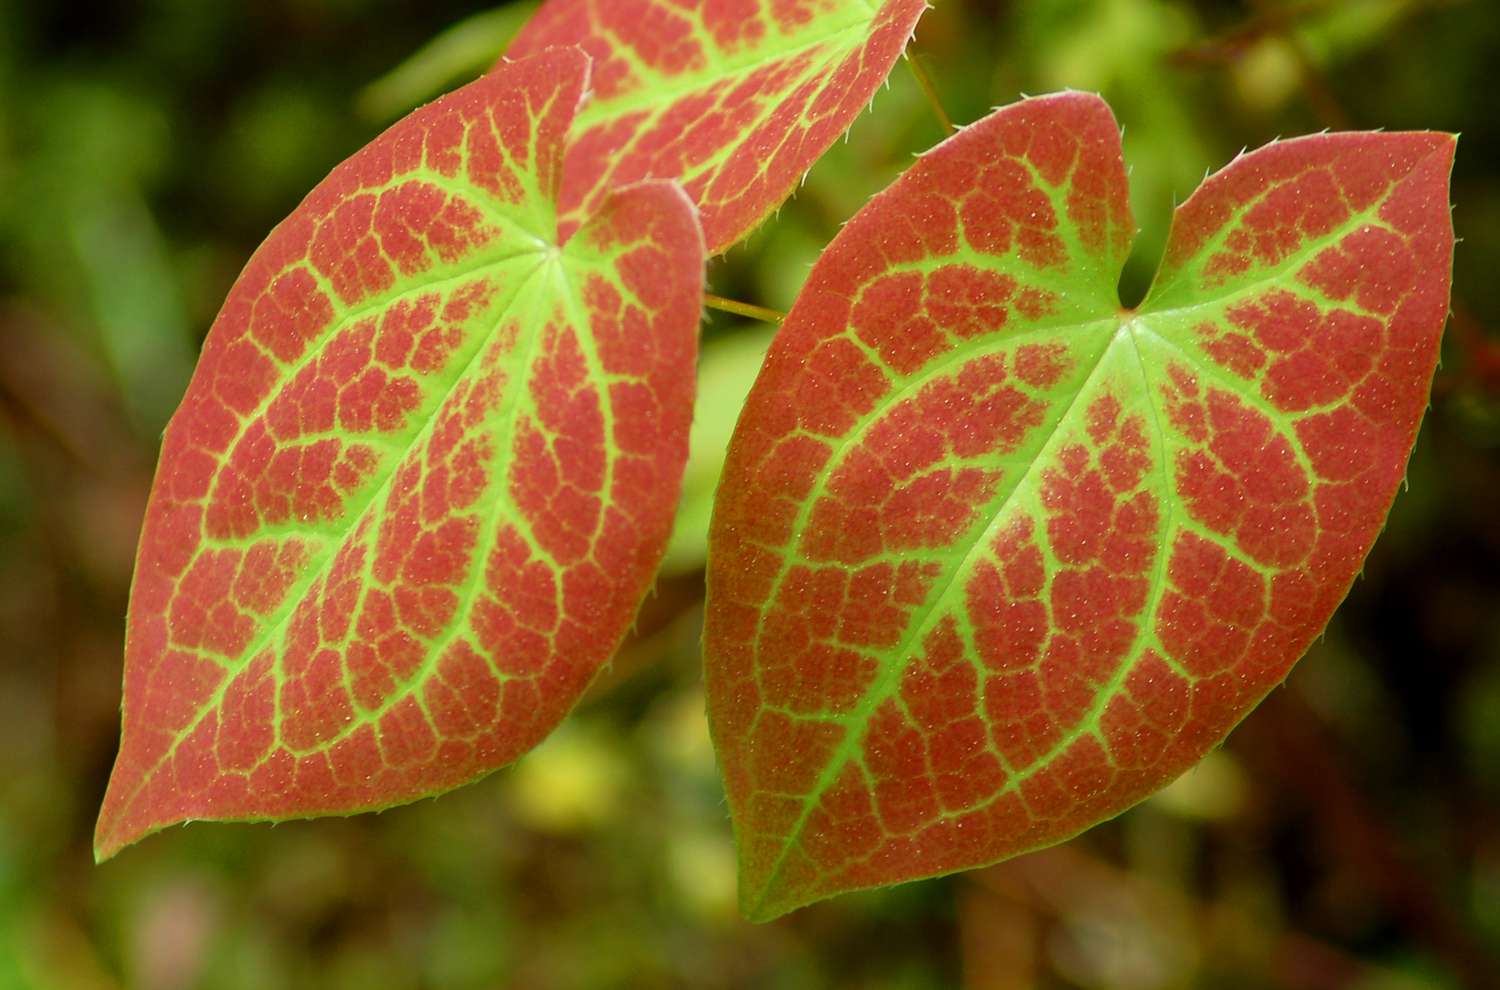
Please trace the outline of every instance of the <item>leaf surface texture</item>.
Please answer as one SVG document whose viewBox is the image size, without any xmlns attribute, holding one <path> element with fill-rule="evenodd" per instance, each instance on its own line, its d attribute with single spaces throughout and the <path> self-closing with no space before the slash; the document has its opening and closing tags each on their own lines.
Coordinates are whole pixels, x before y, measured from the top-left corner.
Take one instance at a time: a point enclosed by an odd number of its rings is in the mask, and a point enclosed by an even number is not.
<svg viewBox="0 0 1500 990">
<path fill-rule="evenodd" d="M 976 867 L 1064 839 L 1135 804 L 1199 760 L 1290 671 L 1344 597 L 1392 504 L 1426 404 L 1447 306 L 1453 240 L 1446 189 L 1454 138 L 1436 133 L 1330 134 L 1277 143 L 1231 162 L 1176 211 L 1161 272 L 1138 310 L 1122 309 L 1115 290 L 1134 233 L 1117 125 L 1098 97 L 1070 92 L 1007 106 L 935 148 L 855 217 L 820 259 L 776 340 L 735 430 L 710 535 L 706 656 L 710 717 L 740 846 L 742 906 L 760 921 L 835 893 Z"/>
<path fill-rule="evenodd" d="M 185 400 L 167 429 L 139 549 L 127 630 L 123 743 L 98 822 L 95 853 L 103 858 L 163 825 L 190 819 L 277 819 L 380 808 L 458 786 L 514 759 L 539 741 L 568 711 L 627 630 L 668 539 L 688 442 L 704 252 L 692 205 L 675 185 L 641 184 L 608 197 L 572 236 L 559 237 L 556 204 L 565 136 L 587 89 L 588 58 L 576 50 L 554 50 L 512 63 L 408 116 L 332 172 L 252 256 L 211 329 Z"/>
<path fill-rule="evenodd" d="M 613 188 L 648 178 L 679 180 L 699 208 L 710 253 L 718 254 L 746 236 L 794 191 L 804 174 L 865 108 L 889 74 L 927 5 L 923 0 L 549 0 L 509 49 L 515 57 L 553 46 L 579 45 L 596 61 L 592 98 L 577 119 L 577 132 L 563 167 L 562 208 L 568 214 L 596 203 Z"/>
</svg>

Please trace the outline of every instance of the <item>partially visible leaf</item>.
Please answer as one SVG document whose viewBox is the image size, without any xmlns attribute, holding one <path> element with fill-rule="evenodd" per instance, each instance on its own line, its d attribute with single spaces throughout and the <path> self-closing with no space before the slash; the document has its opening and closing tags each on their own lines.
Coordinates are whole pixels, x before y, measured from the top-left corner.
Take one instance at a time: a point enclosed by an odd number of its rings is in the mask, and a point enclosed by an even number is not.
<svg viewBox="0 0 1500 990">
<path fill-rule="evenodd" d="M 595 59 L 594 95 L 579 116 L 564 170 L 561 207 L 570 215 L 586 210 L 614 187 L 648 178 L 680 180 L 699 208 L 710 253 L 720 253 L 742 239 L 791 194 L 802 176 L 869 103 L 900 55 L 927 3 L 921 0 L 549 0 L 509 50 L 512 57 L 559 45 L 579 45 Z"/>
<path fill-rule="evenodd" d="M 191 368 L 192 346 L 178 286 L 160 229 L 140 194 L 123 193 L 115 197 L 104 196 L 87 206 L 73 205 L 50 222 L 65 229 L 83 275 L 80 295 L 88 300 L 111 371 L 118 377 L 124 399 L 143 435 L 156 436 Z"/>
<path fill-rule="evenodd" d="M 735 423 L 760 367 L 773 333 L 768 328 L 752 325 L 739 328 L 704 345 L 698 371 L 698 393 L 690 439 L 690 451 L 683 478 L 682 495 L 672 535 L 661 568 L 666 575 L 702 569 L 706 559 L 708 533 L 714 497 Z"/>
<path fill-rule="evenodd" d="M 1390 508 L 1425 407 L 1447 305 L 1453 240 L 1446 190 L 1455 139 L 1439 133 L 1329 134 L 1276 144 L 1235 160 L 1177 209 L 1160 273 L 1139 311 L 1121 309 L 1115 291 L 1133 232 L 1117 126 L 1098 97 L 1072 93 L 1024 101 L 995 113 L 930 152 L 851 221 L 819 261 L 773 345 L 732 440 L 711 528 L 705 662 L 711 720 L 740 846 L 742 907 L 760 921 L 838 892 L 962 870 L 1057 842 L 1136 803 L 1200 760 L 1290 670 L 1344 597 Z"/>
<path fill-rule="evenodd" d="M 187 395 L 168 428 L 140 544 L 127 631 L 123 742 L 95 834 L 100 859 L 166 824 L 189 819 L 276 819 L 383 807 L 460 785 L 525 753 L 563 717 L 623 636 L 651 579 L 670 532 L 689 429 L 704 249 L 691 205 L 675 186 L 651 183 L 617 193 L 569 239 L 557 236 L 555 198 L 564 137 L 587 86 L 587 57 L 567 49 L 512 63 L 409 116 L 339 167 L 276 229 L 247 265 L 210 332 Z"/>
</svg>

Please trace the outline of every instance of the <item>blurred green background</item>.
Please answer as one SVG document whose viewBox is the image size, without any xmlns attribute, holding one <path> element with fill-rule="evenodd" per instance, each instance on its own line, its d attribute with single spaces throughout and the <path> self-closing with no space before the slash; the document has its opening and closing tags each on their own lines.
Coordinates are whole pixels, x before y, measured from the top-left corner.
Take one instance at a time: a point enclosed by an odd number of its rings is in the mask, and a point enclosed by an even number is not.
<svg viewBox="0 0 1500 990">
<path fill-rule="evenodd" d="M 1149 803 L 1063 847 L 965 876 L 841 898 L 760 928 L 736 920 L 731 836 L 705 728 L 698 661 L 704 523 L 723 443 L 768 336 L 764 327 L 712 316 L 705 332 L 705 398 L 680 532 L 637 632 L 576 716 L 520 765 L 443 798 L 372 816 L 265 827 L 202 825 L 168 831 L 95 868 L 88 839 L 117 739 L 122 626 L 134 545 L 160 432 L 187 380 L 201 337 L 249 251 L 326 171 L 399 115 L 489 65 L 529 10 L 525 4 L 377 0 L 0 0 L 0 988 L 548 988 L 601 987 L 1352 988 L 1378 990 L 1500 986 L 1500 323 L 1500 7 L 1495 0 L 1189 3 L 1184 0 L 937 1 L 916 45 L 951 114 L 962 123 L 1018 96 L 1065 87 L 1102 91 L 1122 121 L 1142 236 L 1122 291 L 1138 299 L 1160 250 L 1171 205 L 1243 147 L 1326 127 L 1461 130 L 1453 194 L 1459 236 L 1454 315 L 1409 485 L 1348 604 L 1287 684 L 1199 769 Z M 784 309 L 838 225 L 941 134 L 908 71 L 902 68 L 774 223 L 710 268 L 714 292 Z"/>
</svg>

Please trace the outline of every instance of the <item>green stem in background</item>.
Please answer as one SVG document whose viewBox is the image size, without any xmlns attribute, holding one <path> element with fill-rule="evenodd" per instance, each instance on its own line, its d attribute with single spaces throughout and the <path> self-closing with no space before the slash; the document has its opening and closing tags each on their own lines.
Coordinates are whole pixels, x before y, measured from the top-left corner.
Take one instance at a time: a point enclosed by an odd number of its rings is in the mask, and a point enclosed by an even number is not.
<svg viewBox="0 0 1500 990">
<path fill-rule="evenodd" d="M 912 51 L 908 50 L 905 54 L 904 59 L 911 73 L 927 100 L 947 137 L 957 132 L 957 128 L 943 107 L 939 98 L 933 81 Z"/>
<path fill-rule="evenodd" d="M 705 306 L 712 309 L 730 313 L 773 324 L 780 324 L 785 318 L 785 314 L 772 309 L 730 299 L 706 292 L 704 299 Z"/>
</svg>

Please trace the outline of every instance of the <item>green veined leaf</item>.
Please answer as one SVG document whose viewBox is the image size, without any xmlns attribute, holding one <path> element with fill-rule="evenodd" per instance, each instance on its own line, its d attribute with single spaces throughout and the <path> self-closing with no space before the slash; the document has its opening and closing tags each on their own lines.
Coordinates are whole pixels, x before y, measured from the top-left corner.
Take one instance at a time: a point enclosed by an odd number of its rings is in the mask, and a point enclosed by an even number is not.
<svg viewBox="0 0 1500 990">
<path fill-rule="evenodd" d="M 95 834 L 100 859 L 164 825 L 188 819 L 277 819 L 384 807 L 463 784 L 525 753 L 563 717 L 626 632 L 666 545 L 687 450 L 704 252 L 692 206 L 676 186 L 650 183 L 617 193 L 569 239 L 558 237 L 555 201 L 564 137 L 587 86 L 588 59 L 574 49 L 519 60 L 412 114 L 332 172 L 251 258 L 210 332 L 188 393 L 167 431 L 138 554 L 127 634 L 123 741 Z"/>
<path fill-rule="evenodd" d="M 1156 284 L 1139 310 L 1122 309 L 1115 290 L 1133 232 L 1117 126 L 1099 98 L 1071 92 L 1006 107 L 937 147 L 859 213 L 822 256 L 774 343 L 732 441 L 711 527 L 705 643 L 710 716 L 740 845 L 742 905 L 760 921 L 837 892 L 966 869 L 1059 841 L 1126 809 L 1194 764 L 1288 672 L 1344 597 L 1391 506 L 1425 406 L 1447 307 L 1453 238 L 1446 192 L 1455 139 L 1438 133 L 1328 134 L 1275 144 L 1230 163 L 1177 210 Z"/>
<path fill-rule="evenodd" d="M 548 0 L 509 50 L 514 57 L 552 46 L 579 45 L 596 60 L 593 100 L 580 113 L 564 169 L 561 204 L 565 213 L 588 208 L 615 187 L 649 178 L 679 180 L 699 208 L 710 253 L 719 254 L 744 237 L 793 192 L 803 175 L 863 110 L 890 73 L 927 5 L 923 0 Z"/>
</svg>

